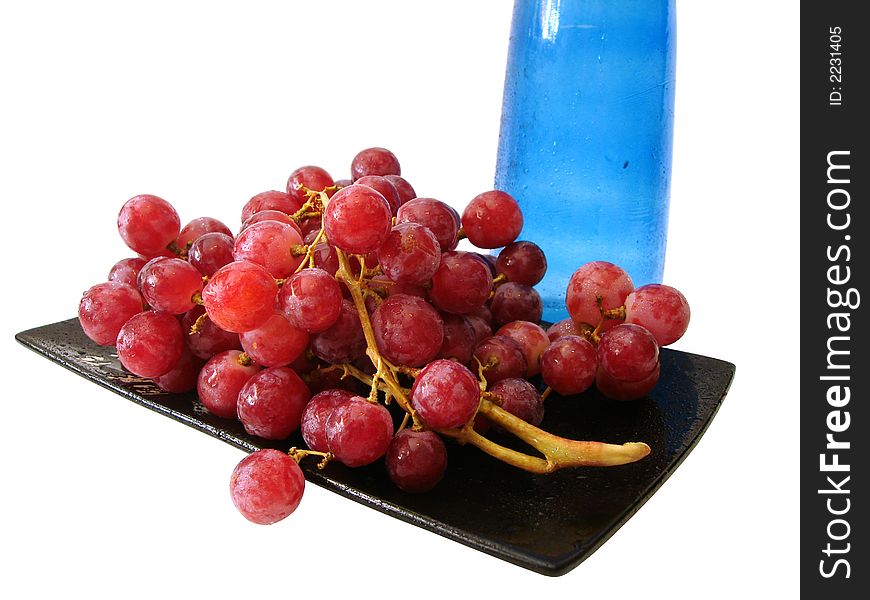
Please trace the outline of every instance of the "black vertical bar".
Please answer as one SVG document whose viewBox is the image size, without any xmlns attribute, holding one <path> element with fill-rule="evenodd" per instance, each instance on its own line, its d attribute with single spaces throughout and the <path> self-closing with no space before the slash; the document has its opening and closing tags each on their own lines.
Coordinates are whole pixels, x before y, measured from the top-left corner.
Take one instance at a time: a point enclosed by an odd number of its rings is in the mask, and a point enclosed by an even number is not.
<svg viewBox="0 0 870 600">
<path fill-rule="evenodd" d="M 870 176 L 867 147 L 870 106 L 866 92 L 870 67 L 866 50 L 870 24 L 857 13 L 860 2 L 820 0 L 801 3 L 801 167 L 801 318 L 799 326 L 801 330 L 801 523 L 801 590 L 804 597 L 840 599 L 865 598 L 870 585 L 870 536 L 867 531 L 868 496 L 858 491 L 868 487 L 870 444 L 868 381 L 870 377 L 870 333 L 867 326 L 870 295 L 868 288 L 870 217 L 867 181 Z"/>
</svg>

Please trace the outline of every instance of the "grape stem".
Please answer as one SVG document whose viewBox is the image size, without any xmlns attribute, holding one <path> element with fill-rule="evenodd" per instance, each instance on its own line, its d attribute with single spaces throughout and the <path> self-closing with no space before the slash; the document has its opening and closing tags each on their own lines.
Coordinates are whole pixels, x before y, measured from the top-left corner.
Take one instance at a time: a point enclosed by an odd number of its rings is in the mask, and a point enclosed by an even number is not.
<svg viewBox="0 0 870 600">
<path fill-rule="evenodd" d="M 303 459 L 309 456 L 316 456 L 321 457 L 321 460 L 316 467 L 321 471 L 335 456 L 330 452 L 325 452 L 327 453 L 311 450 L 301 450 L 293 447 L 288 451 L 288 455 L 298 463 Z"/>
<path fill-rule="evenodd" d="M 635 462 L 647 456 L 650 452 L 650 446 L 641 442 L 631 442 L 620 445 L 591 441 L 576 441 L 553 435 L 538 428 L 517 417 L 484 398 L 481 402 L 478 412 L 494 423 L 515 435 L 543 454 L 543 457 L 537 457 L 502 446 L 478 434 L 473 428 L 473 421 L 462 428 L 436 431 L 446 436 L 455 438 L 461 443 L 469 443 L 501 461 L 530 472 L 543 474 L 550 473 L 563 468 L 586 466 L 616 466 Z"/>
</svg>

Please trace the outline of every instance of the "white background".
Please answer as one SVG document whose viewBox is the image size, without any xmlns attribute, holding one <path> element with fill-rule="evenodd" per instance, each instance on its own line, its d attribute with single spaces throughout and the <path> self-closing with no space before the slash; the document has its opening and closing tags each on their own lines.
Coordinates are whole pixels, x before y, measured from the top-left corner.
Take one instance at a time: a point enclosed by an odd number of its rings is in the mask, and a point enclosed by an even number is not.
<svg viewBox="0 0 870 600">
<path fill-rule="evenodd" d="M 376 144 L 394 149 L 417 192 L 459 205 L 492 186 L 511 2 L 304 2 L 188 3 L 6 2 L 0 10 L 0 193 L 4 214 L 5 248 L 1 278 L 3 371 L 0 500 L 0 595 L 6 598 L 87 597 L 96 598 L 304 597 L 435 596 L 674 598 L 793 597 L 797 594 L 798 522 L 798 145 L 798 5 L 786 1 L 682 2 L 678 6 L 677 110 L 667 282 L 680 287 L 693 305 L 693 326 L 676 348 L 734 361 L 738 373 L 725 404 L 697 448 L 657 494 L 593 556 L 565 577 L 546 579 L 309 485 L 297 514 L 273 528 L 251 526 L 231 507 L 226 482 L 242 452 L 119 398 L 16 345 L 15 332 L 72 317 L 82 290 L 104 279 L 112 263 L 129 254 L 114 230 L 120 204 L 137 193 L 155 193 L 175 203 L 183 222 L 208 213 L 236 227 L 241 206 L 253 193 L 282 187 L 292 168 L 313 162 L 343 177 L 356 150 Z"/>
</svg>

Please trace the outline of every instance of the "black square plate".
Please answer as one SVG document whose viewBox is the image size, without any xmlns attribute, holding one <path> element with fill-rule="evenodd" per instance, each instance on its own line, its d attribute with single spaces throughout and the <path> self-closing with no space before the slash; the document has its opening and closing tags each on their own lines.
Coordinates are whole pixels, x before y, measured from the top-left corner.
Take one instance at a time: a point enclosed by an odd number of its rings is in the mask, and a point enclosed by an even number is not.
<svg viewBox="0 0 870 600">
<path fill-rule="evenodd" d="M 735 369 L 733 364 L 716 359 L 665 349 L 661 353 L 661 378 L 651 397 L 629 403 L 606 400 L 594 390 L 575 397 L 549 397 L 542 428 L 568 438 L 611 442 L 644 441 L 652 447 L 652 453 L 640 462 L 619 467 L 566 469 L 550 475 L 533 475 L 496 461 L 475 448 L 449 444 L 449 467 L 443 481 L 429 494 L 413 495 L 402 492 L 389 481 L 382 461 L 364 468 L 348 469 L 335 462 L 319 472 L 312 461 L 302 461 L 307 480 L 375 509 L 520 566 L 551 576 L 565 574 L 589 556 L 641 507 L 681 463 L 709 425 L 729 388 Z M 249 452 L 264 447 L 287 448 L 304 445 L 298 434 L 284 443 L 272 443 L 247 434 L 239 422 L 214 417 L 201 406 L 194 392 L 178 395 L 164 393 L 148 380 L 132 376 L 120 366 L 113 347 L 98 347 L 85 337 L 76 318 L 18 333 L 17 341 L 76 373 L 135 402 Z"/>
</svg>

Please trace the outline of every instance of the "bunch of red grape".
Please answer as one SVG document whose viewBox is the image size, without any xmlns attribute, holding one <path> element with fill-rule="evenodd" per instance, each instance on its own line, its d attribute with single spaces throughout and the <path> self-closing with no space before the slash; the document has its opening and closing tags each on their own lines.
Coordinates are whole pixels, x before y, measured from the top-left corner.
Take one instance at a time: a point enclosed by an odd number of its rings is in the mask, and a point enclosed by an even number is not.
<svg viewBox="0 0 870 600">
<path fill-rule="evenodd" d="M 626 272 L 605 261 L 585 264 L 572 277 L 566 294 L 570 318 L 544 330 L 540 325 L 543 302 L 533 286 L 545 276 L 547 258 L 532 241 L 517 241 L 524 219 L 513 197 L 501 191 L 487 191 L 472 199 L 461 216 L 443 201 L 418 196 L 401 174 L 398 160 L 388 149 L 371 148 L 358 153 L 351 163 L 352 179 L 336 181 L 322 168 L 308 165 L 291 172 L 285 191 L 260 192 L 244 205 L 238 235 L 215 218 L 199 217 L 183 227 L 173 206 L 157 196 L 139 195 L 124 203 L 117 220 L 122 239 L 139 257 L 122 259 L 110 269 L 109 280 L 86 290 L 78 309 L 83 331 L 98 345 L 116 345 L 119 360 L 130 373 L 153 380 L 164 392 L 180 393 L 195 389 L 204 408 L 220 418 L 239 419 L 248 433 L 270 440 L 284 440 L 299 429 L 309 450 L 263 450 L 247 456 L 233 471 L 230 488 L 234 504 L 251 522 L 272 523 L 289 515 L 298 505 L 305 482 L 297 462 L 310 454 L 356 468 L 384 458 L 389 476 L 404 492 L 432 490 L 446 472 L 447 454 L 442 435 L 468 441 L 499 457 L 492 444 L 479 445 L 482 435 L 525 435 L 541 422 L 550 389 L 564 396 L 583 392 L 594 383 L 604 395 L 621 401 L 644 397 L 659 378 L 659 348 L 681 337 L 689 322 L 689 307 L 681 293 L 663 284 L 634 288 Z M 456 248 L 463 237 L 479 249 L 503 248 L 497 257 Z M 595 464 L 622 464 L 646 454 L 630 458 L 596 459 Z M 548 388 L 542 393 L 527 380 L 539 374 Z"/>
</svg>

